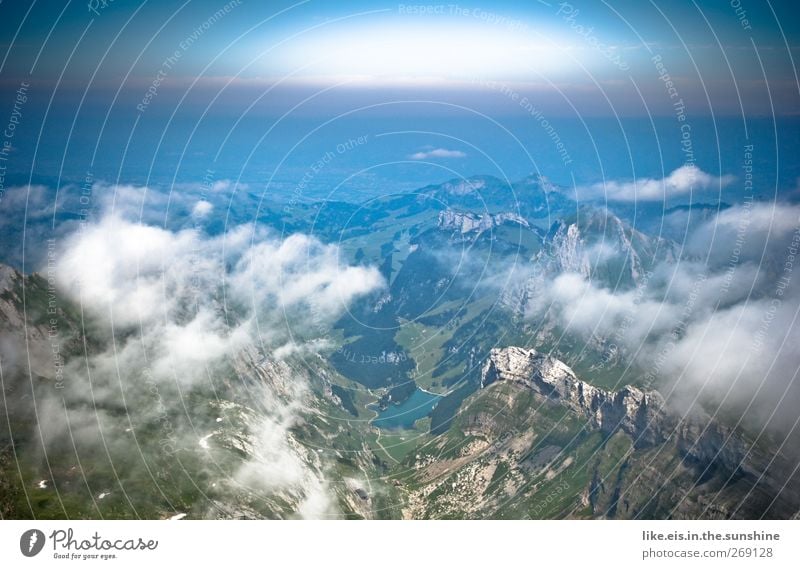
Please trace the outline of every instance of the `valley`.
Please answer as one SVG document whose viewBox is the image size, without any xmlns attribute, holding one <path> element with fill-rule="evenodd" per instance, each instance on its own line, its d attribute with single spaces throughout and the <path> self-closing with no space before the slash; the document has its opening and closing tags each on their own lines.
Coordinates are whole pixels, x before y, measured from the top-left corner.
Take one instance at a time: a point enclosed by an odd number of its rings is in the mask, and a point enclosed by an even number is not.
<svg viewBox="0 0 800 569">
<path fill-rule="evenodd" d="M 687 407 L 667 381 L 653 381 L 652 361 L 642 354 L 659 351 L 665 334 L 684 334 L 670 314 L 659 315 L 657 306 L 671 298 L 670 271 L 696 260 L 671 238 L 642 231 L 602 204 L 577 204 L 545 179 L 532 177 L 513 183 L 480 175 L 355 204 L 327 201 L 294 204 L 290 209 L 264 202 L 255 221 L 283 239 L 302 234 L 319 240 L 340 267 L 377 271 L 382 283 L 360 293 L 329 323 L 326 294 L 304 298 L 301 306 L 267 318 L 221 288 L 213 288 L 207 302 L 182 304 L 172 329 L 194 322 L 200 307 L 223 317 L 232 329 L 262 318 L 272 329 L 228 350 L 202 368 L 141 368 L 138 352 L 158 349 L 138 342 L 136 328 L 110 332 L 83 313 L 81 304 L 63 293 L 54 314 L 66 388 L 57 388 L 45 279 L 3 267 L 0 324 L 4 340 L 3 419 L 0 459 L 3 489 L 2 518 L 76 518 L 280 518 L 303 517 L 382 518 L 791 518 L 800 511 L 799 455 L 776 446 L 765 429 L 729 420 L 712 396 Z M 604 299 L 598 314 L 579 308 L 589 294 Z M 30 356 L 8 366 L 13 350 Z M 110 353 L 131 363 L 118 369 Z M 190 221 L 174 219 L 175 232 Z"/>
</svg>

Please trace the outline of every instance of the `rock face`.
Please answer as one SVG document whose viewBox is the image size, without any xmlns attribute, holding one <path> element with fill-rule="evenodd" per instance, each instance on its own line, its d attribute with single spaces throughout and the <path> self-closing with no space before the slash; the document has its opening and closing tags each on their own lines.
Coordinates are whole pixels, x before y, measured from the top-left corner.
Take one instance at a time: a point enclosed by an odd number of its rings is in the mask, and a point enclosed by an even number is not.
<svg viewBox="0 0 800 569">
<path fill-rule="evenodd" d="M 743 438 L 742 434 L 714 420 L 701 411 L 682 416 L 669 410 L 663 398 L 659 393 L 651 391 L 646 392 L 630 385 L 613 392 L 597 388 L 577 378 L 573 371 L 561 361 L 531 349 L 510 347 L 493 349 L 482 370 L 481 386 L 486 387 L 498 381 L 514 382 L 531 389 L 553 402 L 567 406 L 587 419 L 590 424 L 608 433 L 619 429 L 631 436 L 635 447 L 659 446 L 675 448 L 687 464 L 700 465 L 699 470 L 704 473 L 719 468 L 751 481 L 752 487 L 758 484 L 759 488 L 782 498 L 790 508 L 800 508 L 800 493 L 792 486 L 787 486 L 787 481 L 793 478 L 798 468 L 797 460 L 778 452 L 767 452 Z"/>
<path fill-rule="evenodd" d="M 510 347 L 492 350 L 482 369 L 482 392 L 470 397 L 436 448 L 419 448 L 412 465 L 403 464 L 410 489 L 405 517 L 452 518 L 500 518 L 721 519 L 787 519 L 795 516 L 800 504 L 797 488 L 798 459 L 788 458 L 762 444 L 760 450 L 742 433 L 698 412 L 689 417 L 672 411 L 660 394 L 631 387 L 614 390 L 600 389 L 578 378 L 564 362 L 532 349 Z"/>
<path fill-rule="evenodd" d="M 592 425 L 606 432 L 621 429 L 630 435 L 640 444 L 646 443 L 651 444 L 663 439 L 665 435 L 662 431 L 667 424 L 663 398 L 657 392 L 644 392 L 634 387 L 627 386 L 618 391 L 610 392 L 593 386 L 577 378 L 573 371 L 561 361 L 533 350 L 515 347 L 493 349 L 482 371 L 481 386 L 485 387 L 496 381 L 512 381 L 523 385 L 556 402 L 567 406 L 588 418 Z"/>
<path fill-rule="evenodd" d="M 636 235 L 639 242 L 646 242 L 647 238 L 627 227 L 618 217 L 606 212 L 595 212 L 580 223 L 561 224 L 553 236 L 551 244 L 551 254 L 556 263 L 558 272 L 573 272 L 589 277 L 593 267 L 604 264 L 611 256 L 629 260 L 627 269 L 631 281 L 637 282 L 643 271 L 641 259 L 628 234 Z"/>
<path fill-rule="evenodd" d="M 486 186 L 486 181 L 479 179 L 468 179 L 470 180 L 451 181 L 442 185 L 442 190 L 450 194 L 458 196 L 470 194 L 478 191 L 482 189 Z"/>
<path fill-rule="evenodd" d="M 37 377 L 49 377 L 57 370 L 60 375 L 64 356 L 83 347 L 80 323 L 64 311 L 67 301 L 58 297 L 45 278 L 38 274 L 23 275 L 13 268 L 0 263 L 0 360 L 3 364 L 6 386 L 14 384 L 15 378 L 25 384 L 30 375 Z M 23 297 L 27 297 L 27 304 L 23 302 Z"/>
<path fill-rule="evenodd" d="M 9 266 L 0 264 L 0 292 L 4 292 L 10 290 L 14 287 L 16 282 L 20 277 L 19 273 Z"/>
<path fill-rule="evenodd" d="M 547 273 L 555 275 L 563 273 L 577 273 L 587 278 L 600 279 L 600 283 L 615 286 L 634 286 L 642 283 L 649 267 L 657 261 L 671 261 L 675 258 L 672 245 L 663 239 L 644 235 L 611 213 L 603 210 L 582 210 L 575 222 L 558 221 L 551 229 L 547 250 L 541 252 L 536 260 L 544 265 Z"/>
<path fill-rule="evenodd" d="M 502 224 L 508 222 L 516 223 L 525 227 L 529 227 L 528 221 L 513 213 L 483 214 L 482 215 L 469 212 L 460 212 L 448 209 L 439 213 L 438 222 L 438 227 L 443 230 L 455 231 L 463 234 L 476 232 L 479 233 L 489 230 Z"/>
<path fill-rule="evenodd" d="M 684 455 L 703 462 L 716 460 L 740 468 L 742 459 L 748 453 L 745 443 L 729 429 L 713 421 L 700 412 L 681 418 L 669 412 L 662 396 L 654 391 L 644 391 L 632 386 L 626 386 L 617 391 L 606 391 L 579 379 L 567 365 L 557 359 L 532 349 L 510 347 L 493 349 L 482 370 L 481 387 L 486 387 L 497 381 L 514 382 L 531 389 L 551 401 L 568 407 L 589 420 L 590 425 L 609 433 L 619 429 L 630 435 L 638 446 L 660 444 L 672 438 Z"/>
<path fill-rule="evenodd" d="M 552 252 L 552 258 L 556 264 L 557 272 L 572 272 L 580 274 L 585 277 L 589 277 L 591 272 L 591 260 L 585 250 L 585 245 L 584 240 L 581 235 L 577 224 L 573 224 L 566 226 L 562 225 L 557 231 L 552 240 L 551 246 Z"/>
</svg>

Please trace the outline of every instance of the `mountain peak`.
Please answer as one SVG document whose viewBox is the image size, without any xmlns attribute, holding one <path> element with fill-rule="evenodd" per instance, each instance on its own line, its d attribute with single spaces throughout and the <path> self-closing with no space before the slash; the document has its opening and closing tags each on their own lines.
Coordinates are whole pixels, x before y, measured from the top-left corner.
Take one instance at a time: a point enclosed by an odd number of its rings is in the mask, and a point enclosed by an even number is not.
<svg viewBox="0 0 800 569">
<path fill-rule="evenodd" d="M 638 440 L 652 442 L 666 438 L 662 430 L 665 424 L 664 399 L 656 392 L 645 392 L 633 386 L 626 386 L 617 391 L 606 391 L 579 379 L 573 371 L 564 362 L 535 350 L 517 347 L 493 348 L 482 370 L 481 386 L 486 387 L 498 381 L 513 382 L 532 389 L 544 397 L 563 404 L 586 417 L 596 427 L 609 433 L 619 428 Z"/>
<path fill-rule="evenodd" d="M 447 209 L 440 212 L 438 218 L 438 227 L 443 230 L 457 231 L 462 234 L 475 232 L 480 233 L 491 229 L 509 221 L 527 228 L 529 225 L 526 220 L 517 214 L 508 212 L 495 214 L 478 214 L 470 212 L 463 212 L 450 209 Z"/>
<path fill-rule="evenodd" d="M 20 276 L 19 272 L 7 265 L 0 263 L 0 292 L 4 292 L 10 290 L 14 287 L 16 281 Z"/>
</svg>

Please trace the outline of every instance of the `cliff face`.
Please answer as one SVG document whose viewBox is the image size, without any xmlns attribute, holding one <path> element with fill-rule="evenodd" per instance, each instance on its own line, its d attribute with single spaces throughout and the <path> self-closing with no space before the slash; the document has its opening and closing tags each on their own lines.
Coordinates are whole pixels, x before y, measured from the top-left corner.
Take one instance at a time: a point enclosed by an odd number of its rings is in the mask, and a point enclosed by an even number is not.
<svg viewBox="0 0 800 569">
<path fill-rule="evenodd" d="M 555 275 L 567 272 L 576 273 L 605 285 L 622 286 L 632 286 L 642 283 L 648 268 L 657 261 L 671 261 L 674 257 L 672 245 L 664 239 L 644 235 L 610 212 L 599 210 L 587 210 L 580 213 L 577 220 L 571 222 L 559 221 L 553 226 L 547 249 L 540 253 L 536 261 L 545 265 L 546 272 Z"/>
<path fill-rule="evenodd" d="M 530 349 L 511 347 L 492 350 L 482 370 L 482 389 L 467 400 L 460 414 L 433 449 L 420 448 L 403 466 L 404 475 L 415 483 L 404 512 L 406 517 L 684 519 L 786 519 L 797 515 L 800 500 L 797 494 L 798 460 L 787 457 L 763 442 L 756 446 L 741 433 L 698 413 L 688 418 L 672 411 L 660 394 L 628 386 L 615 391 L 600 389 L 582 380 L 562 361 Z"/>
<path fill-rule="evenodd" d="M 469 180 L 453 181 L 442 184 L 441 189 L 447 193 L 458 196 L 470 194 L 477 192 L 486 187 L 486 181 L 479 179 L 471 179 Z"/>
<path fill-rule="evenodd" d="M 626 386 L 617 391 L 608 391 L 597 388 L 577 378 L 574 372 L 563 362 L 532 349 L 510 347 L 492 350 L 482 370 L 481 386 L 486 387 L 496 382 L 514 382 L 555 403 L 566 406 L 588 420 L 590 425 L 610 434 L 618 430 L 630 435 L 636 448 L 674 448 L 687 464 L 692 464 L 704 473 L 718 469 L 729 472 L 731 477 L 747 477 L 780 496 L 795 509 L 800 505 L 800 495 L 787 489 L 786 480 L 793 478 L 798 465 L 796 460 L 747 441 L 741 434 L 700 412 L 696 412 L 683 416 L 670 410 L 659 393 Z"/>
<path fill-rule="evenodd" d="M 574 272 L 588 278 L 591 272 L 591 260 L 585 246 L 585 240 L 581 234 L 577 224 L 561 225 L 553 237 L 551 244 L 551 256 L 557 272 Z"/>
<path fill-rule="evenodd" d="M 467 212 L 460 212 L 448 209 L 439 213 L 438 222 L 439 229 L 457 232 L 461 234 L 472 233 L 478 233 L 489 230 L 506 222 L 516 223 L 525 227 L 529 227 L 528 221 L 513 213 L 483 214 L 478 214 Z"/>
<path fill-rule="evenodd" d="M 668 422 L 663 399 L 657 392 L 644 392 L 635 387 L 627 386 L 618 391 L 612 392 L 597 388 L 577 378 L 573 371 L 561 361 L 531 349 L 511 347 L 500 349 L 493 349 L 483 368 L 480 384 L 485 387 L 496 381 L 512 381 L 532 389 L 550 400 L 565 405 L 589 419 L 591 425 L 608 433 L 619 428 L 631 436 L 639 444 L 654 443 L 666 436 L 663 430 Z"/>
</svg>

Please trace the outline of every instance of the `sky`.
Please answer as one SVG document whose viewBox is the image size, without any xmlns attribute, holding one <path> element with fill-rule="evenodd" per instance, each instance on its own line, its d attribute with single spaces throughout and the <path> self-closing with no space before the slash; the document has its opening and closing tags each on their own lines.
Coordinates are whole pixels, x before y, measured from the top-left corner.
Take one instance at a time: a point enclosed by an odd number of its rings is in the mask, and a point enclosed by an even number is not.
<svg viewBox="0 0 800 569">
<path fill-rule="evenodd" d="M 559 184 L 590 186 L 607 180 L 664 179 L 681 166 L 692 164 L 720 179 L 738 173 L 745 145 L 756 143 L 757 186 L 764 196 L 797 191 L 800 165 L 794 157 L 799 140 L 800 88 L 794 65 L 800 30 L 791 2 L 743 0 L 470 1 L 438 4 L 410 4 L 382 1 L 100 0 L 75 1 L 0 2 L 0 123 L 17 121 L 0 187 L 38 183 L 55 188 L 70 183 L 79 187 L 88 176 L 95 181 L 162 185 L 198 182 L 212 169 L 216 178 L 265 185 L 278 197 L 292 193 L 313 162 L 346 141 L 368 136 L 369 142 L 342 153 L 308 184 L 317 199 L 336 189 L 342 199 L 359 200 L 371 196 L 377 188 L 404 191 L 459 176 L 489 174 L 512 180 L 539 173 Z"/>
<path fill-rule="evenodd" d="M 569 114 L 576 108 L 587 115 L 669 114 L 671 101 L 663 76 L 673 80 L 679 97 L 692 103 L 693 111 L 705 114 L 796 114 L 800 108 L 800 94 L 793 65 L 800 28 L 789 1 L 708 0 L 652 1 L 627 0 L 552 2 L 543 0 L 425 4 L 353 1 L 257 2 L 250 0 L 189 0 L 185 2 L 94 0 L 68 3 L 44 0 L 2 4 L 0 81 L 4 91 L 14 91 L 23 80 L 42 86 L 43 97 L 57 90 L 59 103 L 76 98 L 109 102 L 109 91 L 122 100 L 141 101 L 155 82 L 159 97 L 170 101 L 162 110 L 173 107 L 169 94 L 201 106 L 217 97 L 222 110 L 251 106 L 276 114 L 313 95 L 317 102 L 302 111 L 312 114 L 338 110 L 354 101 L 370 104 L 385 94 L 443 99 L 456 104 L 520 111 L 496 102 L 500 84 L 523 96 L 534 96 L 553 113 Z"/>
</svg>

